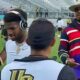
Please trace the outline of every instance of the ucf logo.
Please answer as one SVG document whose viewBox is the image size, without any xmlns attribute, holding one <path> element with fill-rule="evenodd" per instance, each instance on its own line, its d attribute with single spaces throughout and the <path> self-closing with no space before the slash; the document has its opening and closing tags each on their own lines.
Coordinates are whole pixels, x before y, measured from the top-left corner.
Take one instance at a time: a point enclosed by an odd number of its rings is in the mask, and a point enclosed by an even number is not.
<svg viewBox="0 0 80 80">
<path fill-rule="evenodd" d="M 25 71 L 27 70 L 22 69 L 24 70 L 19 69 L 15 70 L 17 69 L 13 70 L 11 70 L 11 75 L 10 80 L 33 80 L 34 77 L 33 76 L 29 74 L 25 74 Z"/>
</svg>

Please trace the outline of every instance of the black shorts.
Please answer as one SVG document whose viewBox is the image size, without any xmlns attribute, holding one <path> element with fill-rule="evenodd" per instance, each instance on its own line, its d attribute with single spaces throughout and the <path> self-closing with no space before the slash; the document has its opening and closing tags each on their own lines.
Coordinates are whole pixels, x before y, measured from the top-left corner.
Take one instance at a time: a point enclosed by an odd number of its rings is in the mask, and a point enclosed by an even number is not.
<svg viewBox="0 0 80 80">
<path fill-rule="evenodd" d="M 60 27 L 58 27 L 58 31 L 62 31 L 62 28 Z"/>
</svg>

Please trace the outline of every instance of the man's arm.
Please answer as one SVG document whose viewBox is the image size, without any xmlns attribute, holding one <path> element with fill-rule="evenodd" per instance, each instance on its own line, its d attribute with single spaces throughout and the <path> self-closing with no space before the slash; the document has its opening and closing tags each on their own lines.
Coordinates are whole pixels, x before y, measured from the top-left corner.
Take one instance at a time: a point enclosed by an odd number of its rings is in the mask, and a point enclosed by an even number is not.
<svg viewBox="0 0 80 80">
<path fill-rule="evenodd" d="M 74 59 L 69 57 L 69 47 L 68 36 L 66 30 L 64 30 L 61 35 L 60 43 L 59 50 L 58 54 L 60 58 L 63 63 L 68 65 L 72 67 L 78 65 L 80 65 L 79 63 L 76 63 Z"/>
<path fill-rule="evenodd" d="M 60 43 L 59 48 L 58 54 L 61 59 L 61 61 L 65 64 L 67 57 L 69 57 L 68 53 L 69 49 L 68 37 L 65 30 L 64 30 L 61 35 Z"/>
<path fill-rule="evenodd" d="M 6 52 L 4 47 L 2 51 L 0 54 L 0 65 L 3 65 L 6 59 Z"/>
</svg>

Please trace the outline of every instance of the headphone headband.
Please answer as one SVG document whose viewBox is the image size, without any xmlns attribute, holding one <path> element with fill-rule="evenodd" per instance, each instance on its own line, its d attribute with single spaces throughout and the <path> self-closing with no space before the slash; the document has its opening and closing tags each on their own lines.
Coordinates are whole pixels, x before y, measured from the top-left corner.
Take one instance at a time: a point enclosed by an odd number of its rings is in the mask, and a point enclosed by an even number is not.
<svg viewBox="0 0 80 80">
<path fill-rule="evenodd" d="M 12 13 L 17 15 L 22 19 L 20 20 L 26 21 L 22 15 L 17 11 L 10 11 L 7 13 Z"/>
<path fill-rule="evenodd" d="M 19 14 L 20 16 L 20 13 L 16 11 L 10 11 L 7 13 L 13 13 L 18 15 Z"/>
</svg>

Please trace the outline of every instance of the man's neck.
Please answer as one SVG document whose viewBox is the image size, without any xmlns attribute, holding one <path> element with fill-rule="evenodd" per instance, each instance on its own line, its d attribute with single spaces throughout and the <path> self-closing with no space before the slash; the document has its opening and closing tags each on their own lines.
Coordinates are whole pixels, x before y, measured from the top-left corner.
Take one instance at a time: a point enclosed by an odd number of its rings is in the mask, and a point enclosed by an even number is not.
<svg viewBox="0 0 80 80">
<path fill-rule="evenodd" d="M 31 51 L 31 55 L 36 56 L 49 57 L 50 52 L 51 54 L 51 49 L 49 48 L 46 49 L 38 51 L 34 50 Z"/>
<path fill-rule="evenodd" d="M 21 39 L 16 41 L 16 43 L 21 43 L 26 42 L 26 37 L 25 37 L 21 38 Z"/>
</svg>

